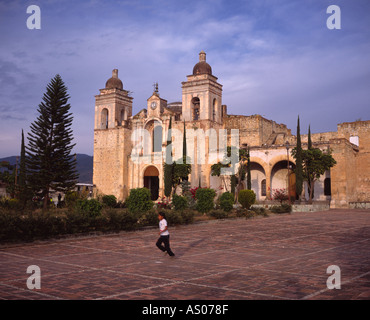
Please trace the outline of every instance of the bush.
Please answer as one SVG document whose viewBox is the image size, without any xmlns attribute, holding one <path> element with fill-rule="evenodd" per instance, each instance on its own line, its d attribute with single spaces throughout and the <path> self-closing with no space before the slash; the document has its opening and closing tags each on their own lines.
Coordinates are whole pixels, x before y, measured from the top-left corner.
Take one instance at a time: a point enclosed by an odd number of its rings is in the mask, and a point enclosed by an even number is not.
<svg viewBox="0 0 370 320">
<path fill-rule="evenodd" d="M 107 209 L 104 214 L 108 218 L 110 230 L 115 231 L 124 230 L 128 231 L 137 229 L 139 227 L 138 222 L 139 217 L 138 214 L 132 213 L 130 212 L 126 209 Z"/>
<path fill-rule="evenodd" d="M 164 197 L 162 197 L 160 201 L 157 202 L 157 208 L 160 209 L 171 209 L 171 205 L 168 198 Z"/>
<path fill-rule="evenodd" d="M 287 204 L 282 204 L 279 206 L 272 206 L 270 209 L 271 212 L 278 213 L 290 213 L 292 209 L 291 205 Z"/>
<path fill-rule="evenodd" d="M 261 207 L 251 207 L 250 209 L 256 213 L 257 215 L 268 216 L 267 212 L 266 212 L 265 208 Z"/>
<path fill-rule="evenodd" d="M 173 206 L 176 211 L 183 210 L 188 208 L 188 201 L 186 197 L 184 196 L 180 196 L 176 194 L 174 194 L 172 198 L 172 202 Z"/>
<path fill-rule="evenodd" d="M 278 200 L 282 205 L 282 202 L 289 199 L 287 190 L 283 188 L 279 189 L 273 189 L 272 194 L 273 201 L 274 200 Z"/>
<path fill-rule="evenodd" d="M 228 218 L 228 212 L 227 212 L 223 210 L 211 210 L 208 214 L 208 215 L 217 219 L 224 219 Z"/>
<path fill-rule="evenodd" d="M 227 212 L 231 211 L 233 208 L 234 200 L 234 196 L 233 194 L 229 192 L 226 192 L 222 194 L 219 199 L 219 203 L 221 208 L 222 209 Z"/>
<path fill-rule="evenodd" d="M 192 210 L 186 209 L 188 210 L 183 210 L 180 212 L 182 217 L 182 220 L 184 224 L 188 224 L 193 223 L 195 214 L 196 213 Z"/>
<path fill-rule="evenodd" d="M 251 205 L 255 204 L 256 196 L 253 190 L 249 190 L 245 189 L 240 191 L 238 197 L 238 201 L 242 206 L 244 208 L 249 209 Z"/>
<path fill-rule="evenodd" d="M 100 216 L 102 207 L 102 205 L 98 200 L 94 199 L 86 200 L 88 199 L 78 199 L 76 203 L 76 208 L 78 213 L 81 213 L 82 215 L 86 215 L 90 217 L 95 217 Z"/>
<path fill-rule="evenodd" d="M 195 195 L 197 200 L 196 208 L 199 212 L 206 213 L 210 211 L 210 210 L 214 208 L 214 198 L 216 197 L 216 193 L 214 189 L 208 188 L 198 188 Z"/>
<path fill-rule="evenodd" d="M 127 205 L 128 208 L 130 212 L 135 213 L 141 212 L 143 213 L 149 211 L 153 206 L 153 202 L 151 199 L 151 195 L 149 189 L 145 188 L 135 188 L 137 189 L 132 189 L 129 196 L 126 201 Z"/>
<path fill-rule="evenodd" d="M 104 204 L 108 207 L 113 208 L 117 206 L 117 198 L 113 195 L 105 195 L 102 198 L 103 205 Z"/>
<path fill-rule="evenodd" d="M 75 191 L 70 191 L 66 193 L 64 199 L 66 205 L 70 208 L 75 206 L 78 199 L 80 199 L 80 198 L 79 194 Z"/>
</svg>

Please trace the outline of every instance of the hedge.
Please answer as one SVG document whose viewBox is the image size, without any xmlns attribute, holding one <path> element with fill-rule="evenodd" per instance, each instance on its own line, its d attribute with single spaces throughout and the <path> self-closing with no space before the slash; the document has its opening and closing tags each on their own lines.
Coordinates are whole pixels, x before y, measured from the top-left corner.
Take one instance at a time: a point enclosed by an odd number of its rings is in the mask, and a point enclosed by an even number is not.
<svg viewBox="0 0 370 320">
<path fill-rule="evenodd" d="M 45 213 L 41 211 L 37 211 L 30 213 L 19 213 L 4 209 L 0 209 L 0 242 L 19 241 L 31 241 L 76 234 L 96 232 L 109 232 L 130 231 L 149 226 L 159 226 L 158 214 L 155 210 L 151 210 L 144 213 L 131 212 L 127 209 L 118 209 L 108 208 L 104 210 L 98 215 L 91 215 L 83 213 L 79 210 L 55 209 Z M 191 210 L 176 211 L 166 210 L 166 215 L 169 225 L 193 223 L 195 213 Z"/>
</svg>

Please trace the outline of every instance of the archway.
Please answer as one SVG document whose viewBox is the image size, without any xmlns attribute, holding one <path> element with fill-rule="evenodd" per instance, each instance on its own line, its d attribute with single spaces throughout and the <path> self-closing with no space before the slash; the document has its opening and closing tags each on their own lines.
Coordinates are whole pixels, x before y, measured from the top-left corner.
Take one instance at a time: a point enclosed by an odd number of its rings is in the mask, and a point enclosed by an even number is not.
<svg viewBox="0 0 370 320">
<path fill-rule="evenodd" d="M 162 146 L 163 130 L 161 122 L 156 119 L 148 121 L 145 125 L 145 129 L 149 132 L 150 137 L 150 141 L 144 141 L 144 149 L 146 152 L 146 154 L 150 154 L 153 152 L 161 152 L 162 150 Z"/>
<path fill-rule="evenodd" d="M 217 121 L 218 120 L 218 116 L 219 112 L 218 102 L 216 98 L 215 97 L 213 101 L 212 112 L 212 119 L 213 121 Z"/>
<path fill-rule="evenodd" d="M 193 121 L 195 121 L 199 120 L 200 116 L 200 99 L 198 97 L 194 97 L 191 101 L 192 105 L 192 109 L 193 113 L 192 115 Z"/>
<path fill-rule="evenodd" d="M 256 199 L 259 200 L 264 200 L 266 196 L 266 174 L 264 169 L 259 163 L 251 161 L 250 165 L 251 179 L 251 186 L 256 195 Z M 245 179 L 244 183 L 246 186 L 247 182 Z M 245 170 L 247 173 L 247 168 L 245 165 Z"/>
<path fill-rule="evenodd" d="M 288 163 L 285 159 L 285 161 L 278 161 L 273 167 L 271 171 L 271 196 L 273 197 L 274 190 L 279 189 L 284 189 L 288 192 L 288 185 L 289 187 L 289 194 L 291 198 L 296 198 L 295 185 L 295 175 L 293 171 L 295 168 L 295 164 L 289 161 L 289 178 L 288 175 Z"/>
<path fill-rule="evenodd" d="M 101 113 L 101 128 L 104 129 L 108 129 L 109 123 L 109 112 L 107 108 L 104 108 Z"/>
<path fill-rule="evenodd" d="M 155 201 L 156 200 L 158 199 L 159 195 L 159 173 L 158 169 L 154 166 L 150 166 L 145 169 L 144 174 L 144 187 L 150 190 L 151 196 L 151 200 Z"/>
</svg>

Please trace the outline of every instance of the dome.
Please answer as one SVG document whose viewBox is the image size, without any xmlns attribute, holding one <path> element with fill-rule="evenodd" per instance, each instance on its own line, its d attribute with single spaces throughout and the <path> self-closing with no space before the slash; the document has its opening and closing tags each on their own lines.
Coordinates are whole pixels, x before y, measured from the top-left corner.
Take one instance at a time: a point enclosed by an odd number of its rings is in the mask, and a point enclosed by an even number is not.
<svg viewBox="0 0 370 320">
<path fill-rule="evenodd" d="M 106 86 L 107 90 L 109 88 L 114 88 L 123 89 L 123 85 L 122 81 L 118 78 L 118 69 L 114 69 L 112 72 L 112 76 L 111 78 L 107 80 L 105 88 Z"/>
<path fill-rule="evenodd" d="M 199 54 L 199 62 L 194 66 L 193 71 L 193 75 L 207 74 L 212 75 L 212 69 L 210 65 L 206 62 L 206 53 L 203 51 L 202 50 Z"/>
</svg>

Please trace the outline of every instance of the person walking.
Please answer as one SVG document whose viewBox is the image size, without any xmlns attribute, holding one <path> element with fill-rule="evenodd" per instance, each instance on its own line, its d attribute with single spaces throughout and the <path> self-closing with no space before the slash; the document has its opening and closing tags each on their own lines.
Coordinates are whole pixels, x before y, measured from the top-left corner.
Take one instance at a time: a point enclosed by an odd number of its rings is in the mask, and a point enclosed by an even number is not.
<svg viewBox="0 0 370 320">
<path fill-rule="evenodd" d="M 159 212 L 158 216 L 159 222 L 159 228 L 160 230 L 159 234 L 160 236 L 156 243 L 156 245 L 161 251 L 166 252 L 170 255 L 168 256 L 174 257 L 175 255 L 172 251 L 170 247 L 170 239 L 169 241 L 170 235 L 168 229 L 167 220 L 166 222 L 165 216 L 163 212 Z M 162 244 L 163 242 L 164 246 Z"/>
</svg>

